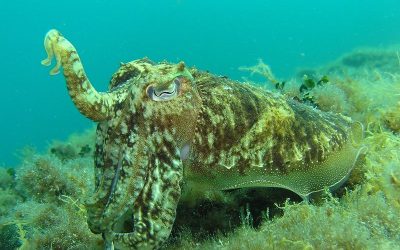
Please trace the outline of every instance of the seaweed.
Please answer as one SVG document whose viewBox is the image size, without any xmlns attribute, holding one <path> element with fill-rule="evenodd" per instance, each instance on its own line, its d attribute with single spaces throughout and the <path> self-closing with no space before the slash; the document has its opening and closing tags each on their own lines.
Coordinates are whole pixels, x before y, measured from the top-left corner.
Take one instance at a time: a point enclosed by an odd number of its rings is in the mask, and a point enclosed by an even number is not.
<svg viewBox="0 0 400 250">
<path fill-rule="evenodd" d="M 282 85 L 284 85 L 284 83 L 279 81 L 274 75 L 269 65 L 265 64 L 262 59 L 258 59 L 258 64 L 253 66 L 243 66 L 239 67 L 239 70 L 244 71 L 248 71 L 252 74 L 251 75 L 257 74 L 261 76 L 274 85 L 277 89 L 281 88 Z"/>
<path fill-rule="evenodd" d="M 77 156 L 72 158 L 55 156 L 50 150 L 49 154 L 42 155 L 38 154 L 25 160 L 21 166 L 15 169 L 15 179 L 16 185 L 8 185 L 8 189 L 0 193 L 1 199 L 6 201 L 0 203 L 0 210 L 4 215 L 0 221 L 0 241 L 10 246 L 6 249 L 12 249 L 18 247 L 22 249 L 83 249 L 87 248 L 96 249 L 101 247 L 101 237 L 90 232 L 86 222 L 86 210 L 83 205 L 87 194 L 91 192 L 93 185 L 93 160 L 86 154 L 82 157 Z M 75 137 L 64 145 L 72 145 L 79 149 L 81 144 Z M 84 137 L 86 143 L 93 145 L 93 141 L 85 139 L 92 138 L 93 133 L 88 132 Z M 14 199 L 14 203 L 9 201 Z M 9 195 L 5 195 L 7 191 Z"/>
</svg>

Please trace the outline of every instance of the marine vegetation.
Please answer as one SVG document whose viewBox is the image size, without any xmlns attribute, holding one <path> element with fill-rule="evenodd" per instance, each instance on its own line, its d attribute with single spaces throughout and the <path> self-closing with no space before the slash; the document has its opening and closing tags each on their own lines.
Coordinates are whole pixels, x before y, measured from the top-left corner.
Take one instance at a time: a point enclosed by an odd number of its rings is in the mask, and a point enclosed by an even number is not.
<svg viewBox="0 0 400 250">
<path fill-rule="evenodd" d="M 90 84 L 75 49 L 59 32 L 52 30 L 46 35 L 45 44 L 49 57 L 43 64 L 50 64 L 53 55 L 57 61 L 53 74 L 62 66 L 71 98 L 81 113 L 98 123 L 96 133 L 92 130 L 63 142 L 54 142 L 45 154 L 27 152 L 20 167 L 13 171 L 2 170 L 0 210 L 2 214 L 0 225 L 1 248 L 101 249 L 105 247 L 118 249 L 131 248 L 197 249 L 267 249 L 279 248 L 298 249 L 315 249 L 394 248 L 400 244 L 400 159 L 398 130 L 400 79 L 399 71 L 387 72 L 377 68 L 376 72 L 360 71 L 328 73 L 331 66 L 302 70 L 316 74 L 287 81 L 274 81 L 275 90 L 269 91 L 260 84 L 240 83 L 186 66 L 182 63 L 155 63 L 146 58 L 123 64 L 112 77 L 108 93 L 99 93 Z M 336 69 L 349 67 L 338 60 Z M 362 134 L 361 122 L 365 128 L 365 139 Z M 380 96 L 390 88 L 390 95 Z"/>
</svg>

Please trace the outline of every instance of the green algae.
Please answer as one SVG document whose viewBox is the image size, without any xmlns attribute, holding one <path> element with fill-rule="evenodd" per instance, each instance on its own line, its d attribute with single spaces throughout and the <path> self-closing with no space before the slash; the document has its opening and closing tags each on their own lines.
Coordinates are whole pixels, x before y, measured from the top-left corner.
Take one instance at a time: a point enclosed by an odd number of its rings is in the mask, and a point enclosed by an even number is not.
<svg viewBox="0 0 400 250">
<path fill-rule="evenodd" d="M 301 88 L 304 72 L 318 80 L 327 75 L 329 80 L 308 90 L 314 105 L 325 111 L 343 113 L 363 123 L 366 129 L 366 137 L 363 143 L 367 146 L 368 151 L 345 185 L 333 194 L 327 192 L 319 199 L 309 203 L 302 202 L 296 195 L 282 189 L 245 189 L 226 191 L 217 191 L 194 196 L 190 193 L 183 196 L 172 235 L 164 247 L 166 249 L 362 249 L 396 249 L 400 244 L 400 138 L 400 67 L 396 50 L 361 49 L 345 55 L 334 62 L 316 69 L 302 69 L 298 77 L 288 81 L 277 90 L 290 97 L 302 100 Z M 15 173 L 0 168 L 0 249 L 102 249 L 102 237 L 91 233 L 86 223 L 85 200 L 93 189 L 93 162 L 94 128 L 80 135 L 75 135 L 65 142 L 53 142 L 44 154 L 30 153 L 25 155 L 21 164 L 15 169 Z M 261 60 L 257 66 L 241 68 L 259 74 L 265 74 L 267 85 L 285 82 L 277 79 Z"/>
<path fill-rule="evenodd" d="M 1 195 L 1 199 L 10 199 L 16 201 L 12 207 L 6 207 L 7 211 L 0 221 L 0 236 L 5 235 L 0 241 L 6 244 L 7 249 L 14 249 L 18 244 L 21 249 L 70 249 L 101 248 L 101 237 L 90 232 L 86 223 L 86 211 L 83 205 L 85 197 L 93 187 L 93 177 L 92 158 L 88 156 L 66 160 L 64 156 L 60 158 L 54 153 L 40 155 L 40 153 L 26 158 L 22 164 L 16 170 L 15 183 L 14 187 L 10 186 L 1 191 L 10 193 L 12 197 Z M 80 148 L 80 144 L 72 139 L 65 145 L 71 145 L 75 148 Z M 2 177 L 0 186 L 4 186 Z M 14 232 L 14 236 L 10 237 L 10 232 Z M 0 203 L 3 210 L 4 205 Z"/>
</svg>

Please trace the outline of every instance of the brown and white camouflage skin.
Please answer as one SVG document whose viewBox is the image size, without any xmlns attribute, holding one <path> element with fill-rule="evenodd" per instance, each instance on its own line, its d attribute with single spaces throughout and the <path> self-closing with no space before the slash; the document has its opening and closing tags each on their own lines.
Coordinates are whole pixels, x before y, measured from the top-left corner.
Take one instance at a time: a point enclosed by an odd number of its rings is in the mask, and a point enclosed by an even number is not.
<svg viewBox="0 0 400 250">
<path fill-rule="evenodd" d="M 362 136 L 362 128 L 348 118 L 338 114 L 323 112 L 276 93 L 197 70 L 186 68 L 184 64 L 155 63 L 145 58 L 121 65 L 120 69 L 113 75 L 108 92 L 98 93 L 87 78 L 75 47 L 56 30 L 50 30 L 45 37 L 45 47 L 49 57 L 41 62 L 45 65 L 50 65 L 52 58 L 56 58 L 57 64 L 50 74 L 56 74 L 62 65 L 69 93 L 78 110 L 89 119 L 98 122 L 95 157 L 96 187 L 94 194 L 87 202 L 89 228 L 95 233 L 102 233 L 108 246 L 116 245 L 120 248 L 154 249 L 160 246 L 170 235 L 182 189 L 220 190 L 245 187 L 279 187 L 289 189 L 306 199 L 312 193 L 342 184 L 351 171 L 359 155 L 361 148 L 357 142 Z M 132 216 L 133 226 L 127 226 L 123 223 Z"/>
</svg>

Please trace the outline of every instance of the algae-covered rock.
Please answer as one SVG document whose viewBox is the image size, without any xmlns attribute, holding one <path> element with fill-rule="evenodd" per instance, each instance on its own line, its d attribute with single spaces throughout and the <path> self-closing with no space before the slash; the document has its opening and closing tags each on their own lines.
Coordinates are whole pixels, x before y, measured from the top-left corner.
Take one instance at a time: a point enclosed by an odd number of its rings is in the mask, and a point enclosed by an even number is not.
<svg viewBox="0 0 400 250">
<path fill-rule="evenodd" d="M 18 226 L 14 224 L 9 224 L 7 225 L 1 225 L 0 228 L 0 249 L 16 249 L 22 246 L 22 243 L 20 239 L 19 230 Z"/>
<path fill-rule="evenodd" d="M 396 106 L 393 107 L 388 110 L 384 115 L 384 120 L 387 127 L 393 131 L 393 132 L 398 133 L 400 132 L 400 101 L 399 101 Z M 400 97 L 400 92 L 399 95 Z"/>
<path fill-rule="evenodd" d="M 22 165 L 15 169 L 15 185 L 8 185 L 7 190 L 0 189 L 0 211 L 2 215 L 0 222 L 0 235 L 7 236 L 7 241 L 1 241 L 5 244 L 9 244 L 10 248 L 0 248 L 4 249 L 15 249 L 16 244 L 23 249 L 100 249 L 101 237 L 90 232 L 86 222 L 86 210 L 83 204 L 87 194 L 93 189 L 93 161 L 88 153 L 76 157 L 62 159 L 50 152 L 46 155 L 36 155 L 28 157 L 23 161 Z M 65 143 L 57 143 L 61 146 L 67 145 L 73 145 L 78 151 L 81 147 L 75 138 Z M 90 140 L 85 140 L 87 144 L 94 143 Z M 91 138 L 85 135 L 81 138 Z M 88 132 L 91 136 L 93 133 Z"/>
</svg>

